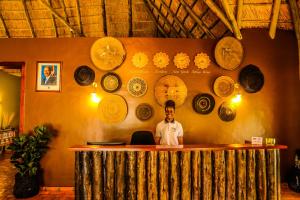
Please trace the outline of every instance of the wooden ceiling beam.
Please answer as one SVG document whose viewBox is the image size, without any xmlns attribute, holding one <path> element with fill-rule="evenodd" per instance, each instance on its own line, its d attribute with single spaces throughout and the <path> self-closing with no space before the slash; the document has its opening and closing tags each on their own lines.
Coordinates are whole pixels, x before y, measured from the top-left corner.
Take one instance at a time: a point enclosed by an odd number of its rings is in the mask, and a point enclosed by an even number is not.
<svg viewBox="0 0 300 200">
<path fill-rule="evenodd" d="M 26 20 L 30 28 L 33 39 L 34 37 L 35 39 L 36 35 L 34 31 L 33 25 L 30 18 L 28 10 L 26 5 L 26 1 L 24 0 L 22 0 L 22 3 L 24 10 L 26 18 Z"/>
<path fill-rule="evenodd" d="M 178 18 L 171 10 L 165 2 L 165 0 L 161 0 L 162 5 L 165 7 L 169 15 L 171 15 L 171 16 L 180 27 L 183 31 L 186 36 L 186 37 L 190 38 L 194 38 L 193 37 L 190 33 L 184 26 L 180 21 Z"/>
<path fill-rule="evenodd" d="M 53 28 L 55 32 L 55 38 L 58 38 L 58 34 L 56 25 L 55 20 L 53 15 L 51 15 L 52 20 Z M 48 0 L 49 5 L 52 7 L 51 0 Z"/>
<path fill-rule="evenodd" d="M 128 36 L 131 37 L 133 36 L 133 30 L 132 26 L 133 28 L 132 19 L 132 0 L 128 0 L 128 24 L 129 22 Z"/>
<path fill-rule="evenodd" d="M 146 0 L 144 0 L 144 4 L 148 13 L 152 19 L 159 31 L 166 39 L 168 36 L 168 35 L 158 22 L 157 22 L 155 17 L 150 8 L 149 7 L 149 6 L 146 2 Z"/>
<path fill-rule="evenodd" d="M 39 0 L 39 2 L 45 6 L 46 9 L 47 7 L 47 11 L 48 9 L 51 13 L 52 14 L 58 19 L 66 26 L 70 29 L 70 31 L 74 33 L 76 35 L 77 35 L 81 36 L 80 32 L 79 32 L 74 28 L 61 16 L 49 5 L 43 0 Z"/>
<path fill-rule="evenodd" d="M 215 39 L 216 38 L 210 31 L 202 21 L 203 20 L 199 19 L 195 12 L 194 12 L 184 0 L 180 0 L 181 5 L 182 4 L 185 9 L 194 20 L 199 26 L 211 39 Z"/>
<path fill-rule="evenodd" d="M 143 0 L 146 2 L 144 3 L 148 5 L 150 9 L 153 9 L 157 10 L 158 15 L 161 17 L 165 24 L 167 24 L 170 28 L 175 34 L 177 38 L 181 36 L 179 34 L 175 29 L 170 23 L 164 15 L 160 12 L 158 7 L 149 0 Z"/>
<path fill-rule="evenodd" d="M 5 30 L 6 36 L 8 38 L 10 38 L 10 34 L 8 30 L 7 26 L 4 20 L 3 16 L 1 12 L 1 9 L 0 12 L 0 20 Z"/>
<path fill-rule="evenodd" d="M 231 26 L 231 25 L 222 11 L 212 0 L 203 0 L 206 4 L 212 11 L 218 18 L 219 16 L 219 18 L 230 31 L 233 32 L 233 30 Z"/>
<path fill-rule="evenodd" d="M 244 0 L 238 0 L 237 11 L 237 24 L 240 29 L 241 29 L 241 25 L 243 10 Z"/>
<path fill-rule="evenodd" d="M 237 22 L 232 11 L 231 12 L 230 7 L 228 1 L 229 0 L 221 0 L 221 3 L 226 14 L 231 24 L 235 37 L 240 40 L 242 39 L 242 36 L 239 28 L 237 24 Z"/>
<path fill-rule="evenodd" d="M 76 0 L 76 4 L 77 18 L 77 22 L 79 26 L 80 34 L 82 36 L 84 36 L 83 31 L 81 19 L 80 5 L 79 0 Z"/>
<path fill-rule="evenodd" d="M 278 19 L 280 9 L 281 1 L 282 0 L 274 0 L 272 13 L 271 24 L 270 22 L 269 37 L 270 35 L 271 39 L 274 39 L 275 38 L 276 30 Z"/>
<path fill-rule="evenodd" d="M 291 10 L 292 16 L 294 27 L 295 32 L 297 40 L 298 48 L 298 57 L 299 71 L 298 69 L 299 73 L 299 81 L 300 79 L 300 16 L 299 11 L 296 0 L 289 0 L 289 2 Z"/>
<path fill-rule="evenodd" d="M 105 0 L 101 0 L 102 6 L 102 14 L 103 28 L 104 35 L 107 36 L 108 35 L 107 31 L 107 27 L 106 14 Z"/>
</svg>

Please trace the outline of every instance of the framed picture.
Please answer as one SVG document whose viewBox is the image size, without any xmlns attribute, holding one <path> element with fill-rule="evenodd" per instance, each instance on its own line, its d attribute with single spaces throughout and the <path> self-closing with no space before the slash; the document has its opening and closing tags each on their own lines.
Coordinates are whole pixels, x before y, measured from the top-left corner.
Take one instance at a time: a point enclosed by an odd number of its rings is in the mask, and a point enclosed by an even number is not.
<svg viewBox="0 0 300 200">
<path fill-rule="evenodd" d="M 60 91 L 61 89 L 61 62 L 37 62 L 37 75 L 36 90 L 39 91 Z"/>
</svg>

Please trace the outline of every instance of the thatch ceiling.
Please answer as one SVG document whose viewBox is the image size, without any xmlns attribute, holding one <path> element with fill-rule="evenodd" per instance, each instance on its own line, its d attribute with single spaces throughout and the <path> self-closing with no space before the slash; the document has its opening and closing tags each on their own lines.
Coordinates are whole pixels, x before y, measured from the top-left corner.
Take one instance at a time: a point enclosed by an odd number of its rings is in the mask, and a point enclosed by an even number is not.
<svg viewBox="0 0 300 200">
<path fill-rule="evenodd" d="M 234 33 L 238 37 L 240 29 L 249 28 L 269 28 L 273 18 L 275 18 L 275 27 L 289 30 L 293 29 L 292 19 L 289 4 L 286 0 L 0 0 L 0 37 L 5 38 L 30 38 L 34 37 L 43 38 L 68 37 L 100 37 L 104 36 L 125 37 L 180 37 L 203 38 L 219 38 L 226 34 Z M 279 8 L 277 12 L 278 19 L 276 16 L 276 6 Z"/>
</svg>

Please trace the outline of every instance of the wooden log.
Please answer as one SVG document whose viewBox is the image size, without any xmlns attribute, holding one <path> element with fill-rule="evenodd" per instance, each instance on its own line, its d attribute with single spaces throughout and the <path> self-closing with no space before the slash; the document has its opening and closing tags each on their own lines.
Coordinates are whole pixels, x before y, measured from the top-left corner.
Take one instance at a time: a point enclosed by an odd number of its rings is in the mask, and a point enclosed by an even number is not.
<svg viewBox="0 0 300 200">
<path fill-rule="evenodd" d="M 276 150 L 274 149 L 269 149 L 265 150 L 267 151 L 267 189 L 268 187 L 267 195 L 267 199 L 270 200 L 276 200 L 278 199 L 278 195 L 277 176 L 277 157 Z"/>
<path fill-rule="evenodd" d="M 92 174 L 91 157 L 91 152 L 84 152 L 82 153 L 83 157 L 83 165 L 82 169 L 83 183 L 83 198 L 81 199 L 88 199 L 88 200 L 92 199 L 92 183 L 91 178 Z"/>
<path fill-rule="evenodd" d="M 189 6 L 184 0 L 180 0 L 181 5 L 184 7 L 187 12 L 188 14 L 189 12 L 190 17 L 192 17 L 199 26 L 209 37 L 209 38 L 214 39 L 215 39 L 215 37 L 202 21 L 196 14 Z"/>
<path fill-rule="evenodd" d="M 180 179 L 179 174 L 180 176 L 179 159 L 179 152 L 171 151 L 170 154 L 170 200 L 176 200 L 180 199 Z"/>
<path fill-rule="evenodd" d="M 275 37 L 276 32 L 276 28 L 278 20 L 279 13 L 280 9 L 281 0 L 274 0 L 273 6 L 272 15 L 269 31 L 269 37 L 270 35 L 271 39 L 274 39 Z"/>
<path fill-rule="evenodd" d="M 103 152 L 95 151 L 96 152 L 92 152 L 92 158 L 93 164 L 92 162 L 93 169 L 92 184 L 93 182 L 92 193 L 92 199 L 97 200 L 102 200 L 104 199 L 103 182 L 104 173 L 103 168 Z"/>
<path fill-rule="evenodd" d="M 256 184 L 255 165 L 255 150 L 251 149 L 247 150 L 247 158 L 246 156 L 247 164 L 247 174 L 246 172 L 247 187 L 246 192 L 247 190 L 247 199 L 256 200 Z"/>
<path fill-rule="evenodd" d="M 241 25 L 243 10 L 243 1 L 245 0 L 238 0 L 237 11 L 237 24 L 239 29 L 241 29 Z"/>
<path fill-rule="evenodd" d="M 121 199 L 119 200 L 125 199 L 126 194 L 125 191 L 125 159 L 126 155 L 125 152 L 119 151 L 117 151 L 115 156 L 116 156 L 115 162 L 116 161 L 115 165 L 116 175 L 116 185 L 115 189 L 116 193 L 116 199 Z"/>
<path fill-rule="evenodd" d="M 212 199 L 212 164 L 211 151 L 203 151 L 201 157 L 202 155 L 203 160 L 203 164 L 201 173 L 203 174 L 202 189 L 203 187 L 203 199 Z"/>
<path fill-rule="evenodd" d="M 136 198 L 136 193 L 137 195 L 136 188 L 136 152 L 130 151 L 128 152 L 127 153 L 127 175 L 129 175 L 125 178 L 127 178 L 127 199 L 131 200 L 135 200 Z"/>
<path fill-rule="evenodd" d="M 181 152 L 181 160 L 180 164 L 181 168 L 181 199 L 188 200 L 192 199 L 191 198 L 191 160 L 191 152 L 189 151 L 185 151 Z"/>
<path fill-rule="evenodd" d="M 83 179 L 82 174 L 83 156 L 83 152 L 77 151 L 75 153 L 75 199 L 78 200 L 82 199 L 83 197 L 83 192 L 84 194 L 83 187 Z"/>
<path fill-rule="evenodd" d="M 280 167 L 280 151 L 279 149 L 275 149 L 276 153 L 277 167 L 276 165 L 277 169 L 277 192 L 278 200 L 281 200 L 281 182 Z"/>
<path fill-rule="evenodd" d="M 219 18 L 230 31 L 233 32 L 231 25 L 224 14 L 219 7 L 215 4 L 213 0 L 203 0 L 206 4 L 212 11 L 212 12 L 217 15 L 216 16 L 220 17 Z"/>
<path fill-rule="evenodd" d="M 114 199 L 114 190 L 115 184 L 114 180 L 115 174 L 115 168 L 114 164 L 115 158 L 115 152 L 111 152 L 109 151 L 104 154 L 106 154 L 105 163 L 105 186 L 104 184 L 105 190 L 104 188 L 105 194 L 105 199 Z"/>
<path fill-rule="evenodd" d="M 237 190 L 237 200 L 242 200 L 246 199 L 246 150 L 237 150 L 236 154 L 237 154 Z"/>
<path fill-rule="evenodd" d="M 147 171 L 147 179 L 148 183 L 147 187 L 148 195 L 148 199 L 155 200 L 159 199 L 158 198 L 158 192 L 157 175 L 157 152 L 155 151 L 150 151 L 148 154 Z"/>
<path fill-rule="evenodd" d="M 234 33 L 235 37 L 240 40 L 242 39 L 242 36 L 240 30 L 238 26 L 235 18 L 233 13 L 230 9 L 230 7 L 228 1 L 229 0 L 221 0 L 221 3 L 230 22 Z"/>
<path fill-rule="evenodd" d="M 191 173 L 192 183 L 192 199 L 200 199 L 201 195 L 200 196 L 201 192 L 201 156 L 200 151 L 192 151 L 191 154 L 191 160 L 192 164 L 191 168 L 192 174 Z"/>
<path fill-rule="evenodd" d="M 266 178 L 266 162 L 265 151 L 264 149 L 260 149 L 256 151 L 256 164 L 257 178 L 256 176 L 257 182 L 257 199 L 260 200 L 266 200 L 267 198 Z"/>
<path fill-rule="evenodd" d="M 161 200 L 168 200 L 169 198 L 169 186 L 168 188 L 169 182 L 168 177 L 169 177 L 168 173 L 169 167 L 168 169 L 169 163 L 169 159 L 168 152 L 166 151 L 160 151 L 159 154 L 159 173 L 158 171 L 159 177 L 159 196 Z"/>
<path fill-rule="evenodd" d="M 137 152 L 137 198 L 138 200 L 142 200 L 147 199 L 147 194 L 146 179 L 146 152 L 142 151 L 138 151 L 140 152 Z"/>
<path fill-rule="evenodd" d="M 235 154 L 236 156 L 235 150 L 227 150 L 226 155 L 226 175 L 227 179 L 226 186 L 227 184 L 226 191 L 226 199 L 231 200 L 235 200 L 236 198 L 236 159 Z"/>
<path fill-rule="evenodd" d="M 36 36 L 36 34 L 35 34 L 32 22 L 30 18 L 29 11 L 28 13 L 28 8 L 27 8 L 25 0 L 22 0 L 22 4 L 24 9 L 25 14 L 27 23 L 28 23 L 28 25 L 30 28 L 32 35 L 33 38 L 37 37 Z"/>
<path fill-rule="evenodd" d="M 213 199 L 216 200 L 225 200 L 225 160 L 225 152 L 223 151 L 215 151 L 213 152 L 214 158 L 214 195 Z"/>
</svg>

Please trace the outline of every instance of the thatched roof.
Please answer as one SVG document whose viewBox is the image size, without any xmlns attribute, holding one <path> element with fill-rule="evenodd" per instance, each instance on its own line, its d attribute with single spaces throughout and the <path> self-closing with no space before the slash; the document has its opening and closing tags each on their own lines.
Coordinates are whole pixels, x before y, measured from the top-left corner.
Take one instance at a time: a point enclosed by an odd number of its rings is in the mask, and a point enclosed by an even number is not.
<svg viewBox="0 0 300 200">
<path fill-rule="evenodd" d="M 276 28 L 291 30 L 293 26 L 288 0 L 173 0 L 0 0 L 0 37 L 5 38 L 30 38 L 34 37 L 43 38 L 68 37 L 101 37 L 105 35 L 119 37 L 166 37 L 219 38 L 226 34 L 234 32 L 237 37 L 240 29 L 249 28 L 269 28 L 273 17 L 276 19 L 276 1 L 279 8 L 278 22 L 274 24 Z"/>
</svg>

